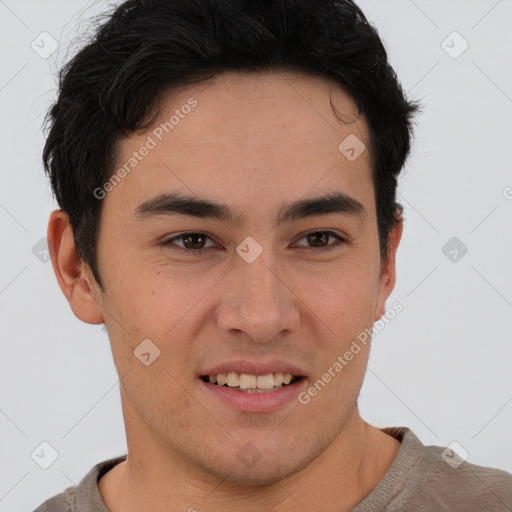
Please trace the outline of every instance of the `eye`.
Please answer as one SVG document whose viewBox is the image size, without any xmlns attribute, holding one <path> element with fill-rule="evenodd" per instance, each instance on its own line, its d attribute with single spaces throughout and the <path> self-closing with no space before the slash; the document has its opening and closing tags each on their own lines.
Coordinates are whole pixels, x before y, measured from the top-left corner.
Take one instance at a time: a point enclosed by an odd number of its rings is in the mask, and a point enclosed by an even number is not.
<svg viewBox="0 0 512 512">
<path fill-rule="evenodd" d="M 177 245 L 186 252 L 193 253 L 200 252 L 206 248 L 208 248 L 204 245 L 207 239 L 212 239 L 204 233 L 198 232 L 189 232 L 185 233 L 182 233 L 174 237 L 163 242 L 163 245 Z M 184 246 L 180 246 L 174 242 L 177 240 L 181 240 Z"/>
<path fill-rule="evenodd" d="M 333 231 L 313 231 L 303 236 L 300 240 L 306 239 L 308 243 L 312 243 L 313 247 L 310 246 L 306 248 L 313 249 L 318 249 L 324 252 L 331 251 L 337 249 L 340 244 L 347 241 Z M 336 239 L 338 242 L 336 243 L 326 244 L 331 237 Z"/>
<path fill-rule="evenodd" d="M 209 247 L 215 247 L 214 243 L 209 246 L 205 246 L 206 241 L 212 239 L 203 232 L 185 232 L 164 241 L 161 245 L 177 245 L 179 249 L 189 254 L 199 254 Z M 333 231 L 311 231 L 298 240 L 305 240 L 314 246 L 306 246 L 307 249 L 317 249 L 323 252 L 327 252 L 337 249 L 339 245 L 347 241 Z M 337 242 L 328 244 L 329 238 L 335 238 Z M 180 241 L 182 245 L 177 244 L 176 241 Z M 297 247 L 305 247 L 298 244 Z"/>
</svg>

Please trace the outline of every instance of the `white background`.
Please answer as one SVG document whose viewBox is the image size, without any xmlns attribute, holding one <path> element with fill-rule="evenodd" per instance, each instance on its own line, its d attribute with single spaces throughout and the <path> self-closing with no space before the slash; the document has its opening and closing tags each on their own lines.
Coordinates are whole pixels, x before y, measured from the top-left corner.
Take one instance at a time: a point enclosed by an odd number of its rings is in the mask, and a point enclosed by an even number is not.
<svg viewBox="0 0 512 512">
<path fill-rule="evenodd" d="M 404 310 L 376 336 L 359 404 L 364 419 L 376 426 L 409 426 L 425 444 L 445 446 L 456 440 L 469 454 L 469 462 L 512 471 L 512 199 L 511 149 L 512 143 L 512 0 L 359 0 L 359 5 L 378 29 L 408 97 L 422 100 L 425 112 L 418 118 L 413 151 L 400 182 L 400 200 L 405 207 L 405 232 L 398 252 L 398 283 L 387 305 L 400 300 Z M 31 511 L 44 500 L 79 482 L 95 463 L 127 452 L 117 379 L 108 340 L 101 326 L 89 326 L 75 318 L 57 284 L 50 262 L 42 263 L 31 250 L 45 236 L 49 213 L 56 207 L 41 165 L 43 115 L 55 97 L 54 74 L 67 57 L 68 41 L 87 26 L 87 18 L 103 9 L 107 2 L 4 0 L 0 2 L 1 65 L 0 69 L 1 153 L 0 223 L 2 239 L 0 259 L 0 324 L 2 328 L 0 368 L 0 512 Z M 30 456 L 43 440 L 56 448 L 60 457 L 45 471 Z M 58 50 L 45 60 L 30 47 L 45 30 L 59 42 Z M 441 249 L 454 236 L 468 247 L 468 253 L 453 263 Z M 442 41 L 457 53 L 464 41 L 449 35 L 456 30 L 470 45 L 456 60 L 445 52 Z"/>
</svg>

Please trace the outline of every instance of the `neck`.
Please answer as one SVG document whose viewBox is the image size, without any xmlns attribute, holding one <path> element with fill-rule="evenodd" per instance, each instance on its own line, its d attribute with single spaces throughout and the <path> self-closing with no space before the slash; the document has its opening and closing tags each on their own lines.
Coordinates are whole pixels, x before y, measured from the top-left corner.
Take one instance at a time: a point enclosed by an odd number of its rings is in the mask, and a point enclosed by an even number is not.
<svg viewBox="0 0 512 512">
<path fill-rule="evenodd" d="M 271 510 L 278 512 L 291 512 L 301 508 L 307 510 L 322 510 L 326 512 L 340 512 L 349 510 L 362 500 L 377 484 L 389 468 L 401 444 L 397 440 L 364 422 L 356 408 L 340 434 L 330 446 L 308 466 L 284 479 L 268 485 L 247 487 L 205 473 L 173 454 L 166 453 L 163 446 L 142 436 L 145 442 L 129 443 L 128 460 L 116 466 L 99 480 L 99 486 L 103 499 L 110 512 L 133 512 L 144 509 L 150 509 L 155 512 L 186 511 L 201 511 L 217 512 L 235 508 L 244 512 L 260 512 Z"/>
</svg>

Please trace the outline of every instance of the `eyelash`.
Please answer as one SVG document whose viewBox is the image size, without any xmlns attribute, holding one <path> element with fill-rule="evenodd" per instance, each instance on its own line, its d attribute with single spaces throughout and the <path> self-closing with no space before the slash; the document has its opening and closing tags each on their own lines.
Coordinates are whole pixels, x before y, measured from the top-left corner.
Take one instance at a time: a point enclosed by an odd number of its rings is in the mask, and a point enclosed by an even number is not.
<svg viewBox="0 0 512 512">
<path fill-rule="evenodd" d="M 299 241 L 308 236 L 314 234 L 327 234 L 337 239 L 338 243 L 330 244 L 325 247 L 301 247 L 306 249 L 317 250 L 326 253 L 338 249 L 340 245 L 348 242 L 342 237 L 333 231 L 325 230 L 319 230 L 315 231 L 312 231 L 305 234 L 299 239 Z M 212 240 L 209 236 L 202 232 L 184 232 L 161 243 L 165 246 L 174 245 L 173 242 L 187 235 L 204 235 L 208 239 Z M 175 246 L 179 251 L 184 252 L 190 255 L 199 255 L 210 247 L 199 249 L 188 249 L 183 247 Z"/>
</svg>

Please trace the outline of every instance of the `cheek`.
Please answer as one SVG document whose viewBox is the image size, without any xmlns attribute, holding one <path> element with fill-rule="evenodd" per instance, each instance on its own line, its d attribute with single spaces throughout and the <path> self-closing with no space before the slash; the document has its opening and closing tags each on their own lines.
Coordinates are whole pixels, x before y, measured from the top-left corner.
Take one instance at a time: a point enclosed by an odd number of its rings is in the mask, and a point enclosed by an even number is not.
<svg viewBox="0 0 512 512">
<path fill-rule="evenodd" d="M 372 323 L 378 291 L 378 283 L 376 275 L 369 266 L 364 264 L 354 265 L 347 261 L 347 262 L 316 273 L 312 272 L 307 272 L 307 280 L 302 276 L 301 283 L 293 287 L 297 295 L 306 306 L 305 311 L 311 311 L 337 334 L 341 334 L 345 338 L 354 329 L 363 328 Z"/>
<path fill-rule="evenodd" d="M 126 253 L 124 258 L 119 258 L 121 251 L 109 263 L 106 286 L 108 298 L 108 307 L 113 311 L 117 312 L 132 329 L 139 330 L 147 325 L 157 326 L 152 320 L 159 317 L 159 322 L 164 329 L 168 323 L 172 325 L 173 318 L 180 315 L 180 311 L 186 308 L 188 302 L 193 301 L 195 296 L 201 296 L 197 284 L 192 287 L 185 273 L 180 272 L 179 267 L 172 270 L 167 266 L 130 257 L 130 253 Z"/>
<path fill-rule="evenodd" d="M 200 275 L 190 269 L 183 271 L 163 265 L 140 265 L 136 272 L 131 271 L 127 261 L 110 274 L 111 283 L 107 290 L 108 300 L 104 302 L 105 317 L 110 337 L 117 362 L 124 367 L 137 363 L 133 351 L 146 339 L 151 340 L 161 352 L 159 358 L 166 366 L 178 371 L 184 360 L 190 360 L 193 342 L 204 323 L 204 318 L 208 313 L 211 302 L 208 298 L 222 277 L 211 272 Z"/>
<path fill-rule="evenodd" d="M 138 339 L 154 338 L 156 343 L 171 339 L 179 332 L 180 339 L 193 338 L 194 333 L 200 326 L 199 318 L 204 319 L 229 294 L 223 293 L 223 287 L 232 286 L 233 282 L 226 267 L 206 265 L 204 261 L 176 264 L 171 264 L 161 255 L 157 258 L 148 258 L 144 261 L 137 255 L 118 247 L 105 269 L 107 297 L 105 304 L 106 315 L 116 331 L 120 330 L 123 338 L 131 338 L 133 345 Z M 282 299 L 290 301 L 300 312 L 305 323 L 313 323 L 324 339 L 334 336 L 345 341 L 373 323 L 378 284 L 374 261 L 365 244 L 361 244 L 340 257 L 339 261 L 296 262 L 282 267 L 281 278 L 284 284 Z"/>
</svg>

